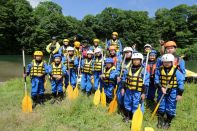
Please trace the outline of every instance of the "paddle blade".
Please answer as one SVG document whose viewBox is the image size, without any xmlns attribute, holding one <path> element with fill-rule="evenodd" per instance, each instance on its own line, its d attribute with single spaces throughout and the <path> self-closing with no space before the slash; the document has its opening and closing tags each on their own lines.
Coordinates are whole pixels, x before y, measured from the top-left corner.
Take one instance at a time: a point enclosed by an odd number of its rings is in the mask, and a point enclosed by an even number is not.
<svg viewBox="0 0 197 131">
<path fill-rule="evenodd" d="M 73 92 L 73 99 L 76 99 L 78 96 L 79 95 L 79 91 L 78 86 L 76 86 Z"/>
<path fill-rule="evenodd" d="M 108 112 L 110 113 L 114 113 L 116 111 L 117 107 L 117 101 L 116 94 L 115 96 L 111 102 L 110 101 Z"/>
<path fill-rule="evenodd" d="M 26 94 L 22 101 L 22 112 L 32 112 L 32 102 L 30 97 Z"/>
<path fill-rule="evenodd" d="M 151 127 L 145 127 L 145 131 L 153 131 L 155 130 Z"/>
<path fill-rule="evenodd" d="M 140 105 L 139 103 L 138 108 L 134 113 L 132 120 L 132 122 L 131 131 L 140 131 L 142 124 L 143 118 L 143 114 L 140 107 L 141 107 L 141 103 Z"/>
<path fill-rule="evenodd" d="M 101 96 L 100 89 L 98 88 L 95 93 L 93 100 L 94 105 L 98 106 L 97 105 L 101 102 L 100 101 Z"/>
<path fill-rule="evenodd" d="M 71 85 L 69 84 L 67 88 L 67 92 L 66 90 L 68 98 L 68 99 L 72 100 L 73 98 L 73 93 L 74 95 L 73 90 L 73 89 Z"/>
<path fill-rule="evenodd" d="M 104 107 L 106 107 L 106 95 L 104 91 L 104 88 L 102 88 L 101 99 L 101 105 Z"/>
</svg>

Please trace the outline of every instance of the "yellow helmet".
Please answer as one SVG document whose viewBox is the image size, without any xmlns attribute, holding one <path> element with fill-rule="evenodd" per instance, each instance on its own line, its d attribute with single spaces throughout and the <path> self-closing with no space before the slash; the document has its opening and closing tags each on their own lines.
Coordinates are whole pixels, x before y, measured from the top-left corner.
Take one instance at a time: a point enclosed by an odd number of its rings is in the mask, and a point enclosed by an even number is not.
<svg viewBox="0 0 197 131">
<path fill-rule="evenodd" d="M 118 36 L 118 33 L 117 32 L 113 32 L 112 35 L 114 35 Z"/>
<path fill-rule="evenodd" d="M 79 48 L 80 46 L 80 42 L 79 41 L 75 41 L 74 43 L 74 47 L 75 47 Z"/>
<path fill-rule="evenodd" d="M 41 51 L 35 51 L 34 54 L 34 56 L 43 56 L 43 52 Z"/>
<path fill-rule="evenodd" d="M 69 40 L 68 39 L 64 39 L 63 42 L 69 42 Z"/>
<path fill-rule="evenodd" d="M 97 39 L 94 39 L 93 42 L 99 42 L 101 40 Z"/>
</svg>

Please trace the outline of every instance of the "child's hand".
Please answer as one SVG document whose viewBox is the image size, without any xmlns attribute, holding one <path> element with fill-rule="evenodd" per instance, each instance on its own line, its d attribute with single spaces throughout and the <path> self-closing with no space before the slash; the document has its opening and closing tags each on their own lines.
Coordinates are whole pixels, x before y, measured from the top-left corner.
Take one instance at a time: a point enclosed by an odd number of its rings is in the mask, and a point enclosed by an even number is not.
<svg viewBox="0 0 197 131">
<path fill-rule="evenodd" d="M 121 82 L 121 77 L 117 77 L 117 83 Z"/>
<path fill-rule="evenodd" d="M 178 95 L 177 94 L 176 101 L 180 101 L 182 98 L 182 96 Z"/>
<path fill-rule="evenodd" d="M 163 94 L 166 94 L 166 88 L 162 87 L 161 89 Z"/>
<path fill-rule="evenodd" d="M 26 77 L 28 75 L 25 73 L 24 72 L 23 77 Z"/>
<path fill-rule="evenodd" d="M 141 100 L 144 101 L 145 99 L 145 94 L 141 94 Z"/>
<path fill-rule="evenodd" d="M 121 95 L 124 96 L 125 90 L 123 89 L 121 89 Z"/>
</svg>

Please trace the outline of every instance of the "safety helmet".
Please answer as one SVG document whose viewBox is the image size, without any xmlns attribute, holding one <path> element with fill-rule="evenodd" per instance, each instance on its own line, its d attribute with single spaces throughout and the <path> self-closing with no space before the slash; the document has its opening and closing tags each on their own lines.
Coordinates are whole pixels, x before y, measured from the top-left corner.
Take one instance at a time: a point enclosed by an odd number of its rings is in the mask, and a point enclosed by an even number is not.
<svg viewBox="0 0 197 131">
<path fill-rule="evenodd" d="M 109 50 L 116 50 L 116 47 L 115 46 L 111 46 L 110 45 Z"/>
<path fill-rule="evenodd" d="M 54 59 L 58 57 L 61 59 L 61 55 L 60 54 L 56 54 L 52 57 L 54 57 Z"/>
<path fill-rule="evenodd" d="M 43 56 L 43 52 L 41 51 L 35 51 L 34 54 L 34 56 Z"/>
<path fill-rule="evenodd" d="M 106 58 L 105 63 L 114 63 L 113 59 L 111 58 Z"/>
<path fill-rule="evenodd" d="M 100 42 L 100 40 L 98 39 L 94 39 L 93 42 Z"/>
<path fill-rule="evenodd" d="M 148 47 L 152 48 L 153 47 L 149 44 L 145 44 L 144 48 L 147 47 Z"/>
<path fill-rule="evenodd" d="M 100 47 L 99 49 L 98 46 L 94 51 L 94 53 L 97 53 L 102 51 Z"/>
<path fill-rule="evenodd" d="M 80 46 L 80 42 L 79 41 L 75 41 L 74 43 L 74 47 L 75 47 L 79 48 Z"/>
<path fill-rule="evenodd" d="M 92 54 L 93 55 L 94 54 L 92 50 L 88 50 L 87 53 L 88 54 Z"/>
<path fill-rule="evenodd" d="M 69 42 L 69 40 L 68 39 L 64 39 L 63 42 Z"/>
<path fill-rule="evenodd" d="M 113 32 L 112 35 L 114 35 L 118 36 L 118 33 L 117 32 Z"/>
<path fill-rule="evenodd" d="M 170 54 L 165 54 L 161 57 L 161 61 L 164 62 L 174 62 L 174 55 Z"/>
<path fill-rule="evenodd" d="M 74 48 L 69 46 L 68 48 L 67 46 L 67 51 L 74 51 Z"/>
<path fill-rule="evenodd" d="M 176 43 L 173 41 L 169 41 L 165 43 L 164 46 L 165 48 L 169 47 L 173 47 L 171 46 L 176 47 L 177 47 Z"/>
<path fill-rule="evenodd" d="M 127 52 L 128 51 L 132 52 L 134 50 L 130 47 L 125 47 L 123 51 L 123 52 Z"/>
<path fill-rule="evenodd" d="M 148 54 L 153 55 L 157 56 L 155 55 L 157 55 L 157 51 L 155 50 L 150 50 L 152 51 Z"/>
<path fill-rule="evenodd" d="M 143 62 L 143 55 L 140 53 L 135 53 L 132 55 L 132 59 L 141 59 Z"/>
<path fill-rule="evenodd" d="M 56 37 L 54 36 L 53 35 L 52 40 L 56 40 Z"/>
</svg>

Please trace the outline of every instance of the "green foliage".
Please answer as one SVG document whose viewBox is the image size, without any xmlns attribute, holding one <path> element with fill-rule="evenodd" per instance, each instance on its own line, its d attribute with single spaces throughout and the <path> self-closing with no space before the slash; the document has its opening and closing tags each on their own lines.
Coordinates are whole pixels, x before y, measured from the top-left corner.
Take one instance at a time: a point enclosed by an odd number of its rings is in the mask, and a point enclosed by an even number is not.
<svg viewBox="0 0 197 131">
<path fill-rule="evenodd" d="M 166 41 L 171 40 L 175 40 L 180 48 L 189 48 L 197 42 L 197 19 L 196 21 L 197 13 L 197 5 L 190 6 L 182 4 L 169 10 L 164 8 L 156 10 L 155 18 L 151 18 L 148 16 L 148 12 L 142 11 L 123 10 L 109 7 L 105 9 L 99 14 L 95 16 L 91 15 L 87 15 L 81 20 L 77 20 L 76 18 L 69 16 L 64 16 L 62 13 L 62 8 L 57 4 L 50 1 L 41 2 L 34 10 L 26 0 L 2 0 L 0 3 L 0 40 L 1 44 L 0 49 L 0 54 L 19 54 L 22 47 L 25 46 L 27 50 L 28 54 L 30 54 L 37 49 L 45 51 L 45 47 L 50 41 L 52 36 L 57 36 L 59 42 L 61 43 L 64 38 L 68 38 L 72 41 L 74 35 L 79 34 L 82 36 L 82 40 L 88 40 L 91 46 L 93 38 L 99 38 L 103 43 L 107 39 L 111 39 L 111 33 L 116 30 L 119 34 L 119 37 L 123 44 L 123 46 L 130 46 L 137 43 L 137 47 L 140 52 L 145 43 L 152 44 L 155 48 L 159 48 L 159 39 L 162 39 Z"/>
<path fill-rule="evenodd" d="M 93 97 L 91 95 L 89 98 L 81 94 L 77 100 L 71 102 L 65 98 L 62 103 L 58 104 L 51 105 L 49 101 L 45 102 L 44 107 L 39 105 L 34 109 L 32 113 L 22 113 L 21 108 L 21 102 L 24 96 L 23 89 L 23 79 L 16 79 L 14 80 L 10 80 L 5 83 L 0 85 L 0 100 L 1 98 L 0 107 L 0 130 L 14 130 L 18 131 L 25 130 L 62 130 L 80 130 L 85 131 L 94 130 L 123 131 L 130 130 L 130 123 L 124 123 L 122 120 L 122 116 L 116 113 L 110 116 L 107 112 L 107 108 L 102 108 L 101 106 L 95 107 L 92 101 Z M 177 103 L 177 114 L 176 118 L 172 121 L 172 125 L 169 131 L 182 130 L 192 131 L 197 130 L 196 121 L 197 123 L 196 112 L 197 103 L 196 99 L 197 93 L 196 91 L 197 85 L 193 84 L 186 84 L 185 89 L 183 96 L 183 100 Z M 151 112 L 149 108 L 146 108 L 143 121 L 143 127 L 152 127 L 158 131 L 163 131 L 156 128 L 157 121 L 156 117 L 153 121 L 150 121 Z M 29 91 L 30 89 L 29 78 L 27 84 Z M 51 89 L 47 88 L 47 92 L 49 93 Z"/>
</svg>

